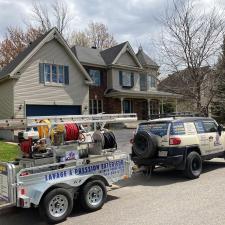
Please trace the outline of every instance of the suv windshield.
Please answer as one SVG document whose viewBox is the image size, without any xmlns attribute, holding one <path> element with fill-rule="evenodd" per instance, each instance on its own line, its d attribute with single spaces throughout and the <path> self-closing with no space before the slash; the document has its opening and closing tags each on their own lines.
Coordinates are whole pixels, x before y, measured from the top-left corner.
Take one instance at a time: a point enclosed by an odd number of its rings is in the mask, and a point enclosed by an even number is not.
<svg viewBox="0 0 225 225">
<path fill-rule="evenodd" d="M 163 137 L 162 136 L 168 135 L 167 134 L 167 132 L 169 123 L 165 122 L 161 123 L 152 123 L 140 124 L 138 128 L 138 131 L 145 131 L 150 132 L 155 135 Z"/>
</svg>

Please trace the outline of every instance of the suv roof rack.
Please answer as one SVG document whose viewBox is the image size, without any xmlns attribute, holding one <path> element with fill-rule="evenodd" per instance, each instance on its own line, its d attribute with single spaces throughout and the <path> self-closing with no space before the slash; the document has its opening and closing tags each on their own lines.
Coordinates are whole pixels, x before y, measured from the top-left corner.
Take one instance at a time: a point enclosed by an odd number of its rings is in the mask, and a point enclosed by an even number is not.
<svg viewBox="0 0 225 225">
<path fill-rule="evenodd" d="M 167 118 L 174 117 L 172 118 L 181 117 L 203 117 L 205 116 L 200 113 L 185 111 L 187 112 L 175 112 L 169 113 L 155 114 L 151 114 L 149 117 L 149 119 Z"/>
</svg>

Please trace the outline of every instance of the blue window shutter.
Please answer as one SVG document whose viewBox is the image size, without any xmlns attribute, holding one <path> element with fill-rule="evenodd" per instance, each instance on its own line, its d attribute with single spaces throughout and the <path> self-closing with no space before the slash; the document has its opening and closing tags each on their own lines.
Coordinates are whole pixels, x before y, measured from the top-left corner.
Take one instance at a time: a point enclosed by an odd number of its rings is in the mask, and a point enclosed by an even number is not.
<svg viewBox="0 0 225 225">
<path fill-rule="evenodd" d="M 68 66 L 64 66 L 64 76 L 65 84 L 68 85 L 69 85 L 69 67 Z"/>
<path fill-rule="evenodd" d="M 122 71 L 119 71 L 119 82 L 120 86 L 123 86 L 123 80 Z"/>
<path fill-rule="evenodd" d="M 134 75 L 135 74 L 131 73 L 131 87 L 135 86 L 134 85 Z"/>
<path fill-rule="evenodd" d="M 40 83 L 44 83 L 45 82 L 44 71 L 44 63 L 39 63 L 39 81 Z"/>
</svg>

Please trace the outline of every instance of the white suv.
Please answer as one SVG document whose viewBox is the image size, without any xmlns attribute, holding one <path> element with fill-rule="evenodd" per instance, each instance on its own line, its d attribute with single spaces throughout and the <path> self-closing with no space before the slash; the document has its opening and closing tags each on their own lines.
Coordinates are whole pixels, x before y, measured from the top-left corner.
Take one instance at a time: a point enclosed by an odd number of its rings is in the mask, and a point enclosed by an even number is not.
<svg viewBox="0 0 225 225">
<path fill-rule="evenodd" d="M 173 118 L 164 118 L 152 120 L 139 124 L 135 133 L 133 141 L 131 158 L 137 165 L 152 168 L 156 165 L 168 166 L 170 165 L 175 167 L 176 169 L 183 170 L 188 178 L 194 179 L 200 176 L 202 169 L 202 161 L 214 158 L 225 158 L 225 133 L 222 126 L 217 124 L 215 120 L 211 118 L 199 117 L 183 117 L 177 118 Z"/>
</svg>

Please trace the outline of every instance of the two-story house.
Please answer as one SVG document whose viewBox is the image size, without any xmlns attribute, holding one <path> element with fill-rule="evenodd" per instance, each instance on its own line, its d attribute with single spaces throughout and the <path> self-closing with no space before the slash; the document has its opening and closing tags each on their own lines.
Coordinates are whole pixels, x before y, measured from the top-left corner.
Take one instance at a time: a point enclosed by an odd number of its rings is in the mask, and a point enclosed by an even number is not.
<svg viewBox="0 0 225 225">
<path fill-rule="evenodd" d="M 55 27 L 48 32 L 40 37 L 32 43 L 23 51 L 10 63 L 0 71 L 0 119 L 13 118 L 23 118 L 27 116 L 61 115 L 76 114 L 81 114 L 88 113 L 89 95 L 89 86 L 92 82 L 92 80 L 87 72 L 75 56 L 66 42 Z M 8 130 L 0 131 L 0 138 L 13 139 L 14 133 Z"/>
<path fill-rule="evenodd" d="M 104 50 L 93 48 L 88 48 L 77 46 L 72 47 L 72 50 L 80 62 L 85 68 L 95 84 L 91 85 L 89 91 L 89 111 L 91 114 L 104 112 L 107 113 L 137 113 L 139 119 L 147 119 L 152 114 L 158 114 L 164 112 L 163 106 L 165 102 L 172 102 L 174 106 L 174 111 L 176 111 L 176 104 L 179 97 L 178 95 L 167 92 L 159 91 L 157 89 L 159 70 L 159 66 L 145 53 L 141 47 L 140 47 L 136 55 L 128 41 Z"/>
</svg>

